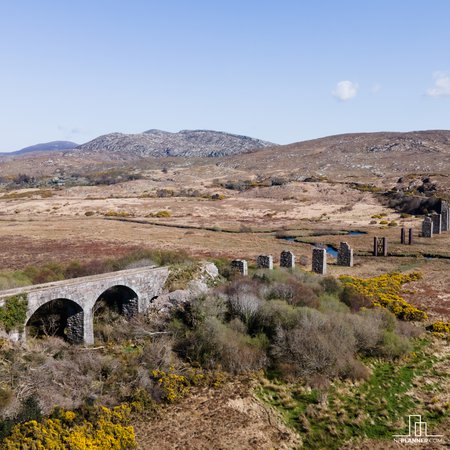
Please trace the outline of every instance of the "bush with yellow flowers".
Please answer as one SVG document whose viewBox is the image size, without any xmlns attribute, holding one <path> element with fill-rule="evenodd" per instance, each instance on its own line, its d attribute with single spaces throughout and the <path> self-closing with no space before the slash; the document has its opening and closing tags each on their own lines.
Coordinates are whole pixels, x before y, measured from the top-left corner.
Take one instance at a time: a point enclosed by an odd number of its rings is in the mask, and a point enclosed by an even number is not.
<svg viewBox="0 0 450 450">
<path fill-rule="evenodd" d="M 105 407 L 97 407 L 92 417 L 88 420 L 78 413 L 72 411 L 58 410 L 50 417 L 39 422 L 35 420 L 30 421 L 14 426 L 12 433 L 0 445 L 5 450 L 89 450 L 130 450 L 136 448 L 135 436 L 133 427 L 128 425 L 131 409 L 129 405 L 125 404 L 110 409 Z"/>
<path fill-rule="evenodd" d="M 403 285 L 409 282 L 416 281 L 421 278 L 421 274 L 417 272 L 409 274 L 391 273 L 367 279 L 349 276 L 341 276 L 340 280 L 344 286 L 350 286 L 357 292 L 370 299 L 373 307 L 383 307 L 389 310 L 398 318 L 402 320 L 413 321 L 421 321 L 427 319 L 427 314 L 410 304 L 401 296 Z"/>
<path fill-rule="evenodd" d="M 153 370 L 151 373 L 152 378 L 155 380 L 162 390 L 164 400 L 169 403 L 173 403 L 188 395 L 192 386 L 204 386 L 219 387 L 225 379 L 225 374 L 221 372 L 206 372 L 200 369 L 190 368 L 183 373 L 179 373 L 171 366 L 167 372 L 160 370 Z"/>
<path fill-rule="evenodd" d="M 427 330 L 432 332 L 434 333 L 449 334 L 450 332 L 450 322 L 437 321 L 430 325 L 426 327 Z"/>
</svg>

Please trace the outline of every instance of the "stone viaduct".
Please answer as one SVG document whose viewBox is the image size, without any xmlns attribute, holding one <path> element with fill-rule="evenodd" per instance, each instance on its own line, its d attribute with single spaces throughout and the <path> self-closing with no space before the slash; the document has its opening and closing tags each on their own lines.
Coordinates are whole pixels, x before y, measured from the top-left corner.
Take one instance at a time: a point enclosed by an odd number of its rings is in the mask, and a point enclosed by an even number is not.
<svg viewBox="0 0 450 450">
<path fill-rule="evenodd" d="M 120 271 L 24 287 L 0 292 L 0 306 L 4 305 L 6 299 L 12 296 L 26 294 L 28 303 L 24 332 L 14 332 L 10 338 L 17 340 L 26 339 L 26 326 L 39 310 L 52 302 L 58 301 L 63 308 L 66 331 L 65 336 L 70 342 L 92 344 L 94 340 L 94 312 L 97 301 L 112 292 L 122 314 L 129 317 L 147 310 L 151 302 L 163 292 L 165 283 L 169 274 L 169 267 L 145 267 Z"/>
</svg>

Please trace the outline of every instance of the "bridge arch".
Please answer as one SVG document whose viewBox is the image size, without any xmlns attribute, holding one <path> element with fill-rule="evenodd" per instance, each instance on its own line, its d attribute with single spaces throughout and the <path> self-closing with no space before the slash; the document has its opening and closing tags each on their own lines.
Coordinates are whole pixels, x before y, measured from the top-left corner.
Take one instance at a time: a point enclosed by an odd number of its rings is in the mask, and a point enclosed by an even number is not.
<svg viewBox="0 0 450 450">
<path fill-rule="evenodd" d="M 56 298 L 42 304 L 31 313 L 26 323 L 26 332 L 27 336 L 37 337 L 48 336 L 57 336 L 62 338 L 71 343 L 82 343 L 84 340 L 84 311 L 80 304 L 70 299 L 64 298 Z"/>
<path fill-rule="evenodd" d="M 92 310 L 94 316 L 100 314 L 108 309 L 128 319 L 138 314 L 139 310 L 139 297 L 136 291 L 129 286 L 117 284 L 105 290 L 99 295 L 94 304 Z"/>
</svg>

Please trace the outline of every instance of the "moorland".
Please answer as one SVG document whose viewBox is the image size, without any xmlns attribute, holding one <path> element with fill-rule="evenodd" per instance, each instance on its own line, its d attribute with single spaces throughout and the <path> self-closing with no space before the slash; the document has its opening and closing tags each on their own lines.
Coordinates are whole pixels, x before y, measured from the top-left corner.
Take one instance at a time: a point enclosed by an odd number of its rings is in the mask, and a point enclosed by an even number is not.
<svg viewBox="0 0 450 450">
<path fill-rule="evenodd" d="M 186 257 L 165 260 L 178 264 L 192 264 L 193 259 L 214 261 L 221 271 L 221 281 L 206 294 L 175 311 L 170 318 L 145 317 L 114 332 L 107 323 L 122 318 L 107 317 L 94 349 L 87 348 L 80 354 L 60 339 L 35 340 L 18 349 L 4 339 L 1 352 L 6 364 L 1 375 L 3 416 L 17 422 L 40 416 L 48 417 L 55 405 L 65 408 L 59 415 L 75 411 L 79 421 L 109 421 L 120 427 L 122 422 L 82 409 L 91 404 L 125 408 L 140 448 L 209 448 L 219 435 L 222 448 L 397 448 L 391 436 L 404 429 L 406 415 L 420 413 L 437 434 L 444 434 L 449 402 L 448 324 L 450 315 L 450 231 L 427 239 L 420 235 L 423 217 L 438 208 L 441 200 L 450 200 L 450 131 L 428 131 L 407 133 L 366 133 L 335 136 L 282 146 L 255 140 L 255 145 L 213 137 L 214 151 L 208 151 L 209 135 L 202 134 L 201 153 L 182 148 L 180 152 L 141 150 L 149 136 L 125 137 L 126 147 L 121 149 L 122 137 L 116 134 L 70 150 L 52 150 L 0 156 L 0 263 L 1 290 L 77 275 L 66 268 L 76 264 L 92 271 L 110 270 L 108 262 L 144 252 L 147 262 L 159 252 Z M 398 320 L 390 308 L 373 308 L 381 293 L 394 287 L 401 299 L 427 315 L 419 320 Z M 272 254 L 277 266 L 281 250 L 290 250 L 297 256 L 297 268 L 290 272 L 278 268 L 271 273 L 257 269 L 254 261 L 259 254 Z M 311 274 L 311 251 L 319 243 L 329 250 L 327 278 Z M 342 240 L 348 242 L 356 252 L 354 267 L 337 266 L 334 251 Z M 249 260 L 250 276 L 242 280 L 229 270 L 229 261 L 236 258 Z M 388 237 L 388 257 L 373 257 L 372 246 L 374 236 Z M 413 245 L 400 244 L 401 227 L 414 228 Z M 29 384 L 33 371 L 42 372 L 42 367 L 52 367 L 51 375 Z M 77 384 L 95 400 L 71 394 Z M 116 432 L 125 433 L 123 448 L 132 441 L 125 426 Z M 69 434 L 70 420 L 57 416 Z M 252 314 L 243 309 L 242 300 L 253 305 Z M 50 400 L 46 392 L 58 392 L 57 401 Z M 13 429 L 3 421 L 3 437 Z M 353 286 L 345 286 L 350 276 L 356 281 Z M 17 367 L 28 367 L 19 377 Z M 71 371 L 79 376 L 66 378 Z M 24 405 L 31 398 L 36 404 Z"/>
</svg>

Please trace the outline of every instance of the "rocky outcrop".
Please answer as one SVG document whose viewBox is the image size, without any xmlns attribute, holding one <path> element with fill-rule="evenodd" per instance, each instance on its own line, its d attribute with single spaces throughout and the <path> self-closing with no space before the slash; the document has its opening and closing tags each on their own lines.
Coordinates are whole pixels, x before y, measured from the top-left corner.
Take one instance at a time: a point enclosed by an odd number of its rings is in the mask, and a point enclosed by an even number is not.
<svg viewBox="0 0 450 450">
<path fill-rule="evenodd" d="M 166 157 L 171 156 L 180 157 L 217 157 L 247 153 L 259 149 L 274 146 L 275 144 L 250 137 L 209 130 L 184 130 L 177 133 L 172 133 L 159 130 L 149 130 L 138 134 L 131 134 L 113 133 L 101 136 L 87 143 L 81 145 L 76 148 L 80 151 L 89 153 L 102 152 L 119 153 L 123 156 L 134 157 Z"/>
<path fill-rule="evenodd" d="M 150 310 L 156 311 L 159 313 L 169 313 L 174 309 L 182 307 L 196 297 L 206 293 L 219 275 L 218 268 L 212 263 L 203 263 L 198 277 L 191 281 L 189 283 L 186 289 L 181 289 L 163 294 L 153 300 L 150 306 Z"/>
</svg>

